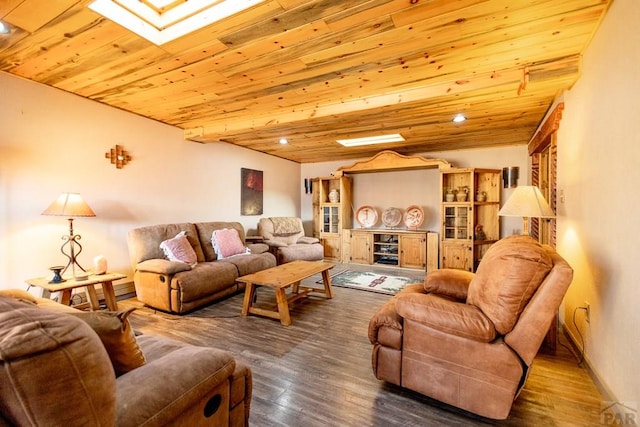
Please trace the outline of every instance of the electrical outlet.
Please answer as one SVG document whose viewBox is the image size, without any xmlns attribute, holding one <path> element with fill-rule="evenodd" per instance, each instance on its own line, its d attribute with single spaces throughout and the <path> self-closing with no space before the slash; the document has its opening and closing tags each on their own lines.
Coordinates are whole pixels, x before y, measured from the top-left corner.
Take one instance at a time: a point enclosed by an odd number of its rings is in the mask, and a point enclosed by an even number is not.
<svg viewBox="0 0 640 427">
<path fill-rule="evenodd" d="M 589 323 L 590 323 L 590 305 L 588 301 L 585 301 L 584 304 L 586 315 L 586 322 Z"/>
</svg>

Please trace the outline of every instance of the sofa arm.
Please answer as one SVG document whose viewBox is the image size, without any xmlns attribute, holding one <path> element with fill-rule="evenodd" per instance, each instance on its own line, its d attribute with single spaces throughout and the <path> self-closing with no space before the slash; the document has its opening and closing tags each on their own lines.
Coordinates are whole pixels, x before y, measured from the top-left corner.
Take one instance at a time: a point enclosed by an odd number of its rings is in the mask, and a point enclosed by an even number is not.
<svg viewBox="0 0 640 427">
<path fill-rule="evenodd" d="M 263 243 L 250 243 L 252 244 L 247 244 L 247 248 L 249 249 L 252 254 L 259 254 L 264 253 L 269 251 L 269 247 L 267 244 Z"/>
<path fill-rule="evenodd" d="M 214 348 L 194 346 L 168 339 L 144 335 L 138 338 L 149 362 L 117 378 L 117 426 L 162 425 L 169 424 L 178 417 L 188 425 L 201 425 L 205 420 L 213 425 L 221 425 L 220 421 L 229 419 L 230 387 L 230 380 L 235 368 L 235 361 L 231 353 Z"/>
<path fill-rule="evenodd" d="M 447 296 L 460 301 L 466 301 L 469 286 L 475 274 L 464 270 L 450 269 L 440 269 L 428 273 L 424 282 L 424 290 L 431 293 Z"/>
<path fill-rule="evenodd" d="M 395 301 L 395 307 L 399 315 L 406 320 L 412 320 L 442 332 L 482 342 L 492 342 L 497 335 L 494 325 L 478 307 L 472 305 L 459 302 L 434 294 L 404 294 L 397 297 Z"/>
<path fill-rule="evenodd" d="M 179 272 L 191 270 L 191 265 L 182 262 L 163 260 L 165 259 L 150 259 L 137 264 L 136 270 L 144 272 L 148 272 L 160 274 L 169 275 L 174 274 Z"/>
<path fill-rule="evenodd" d="M 402 317 L 398 315 L 395 305 L 395 297 L 387 300 L 383 306 L 379 308 L 370 320 L 368 330 L 368 336 L 371 344 L 382 344 L 389 347 L 397 349 L 401 349 L 402 345 L 403 323 Z M 423 293 L 422 284 L 413 284 L 405 287 L 398 295 L 403 294 Z"/>
<path fill-rule="evenodd" d="M 313 244 L 318 243 L 321 241 L 319 239 L 314 237 L 303 236 L 299 238 L 296 243 L 301 244 Z"/>
<path fill-rule="evenodd" d="M 288 246 L 288 244 L 274 240 L 266 240 L 263 242 L 269 246 L 269 247 L 273 248 L 284 247 Z"/>
</svg>

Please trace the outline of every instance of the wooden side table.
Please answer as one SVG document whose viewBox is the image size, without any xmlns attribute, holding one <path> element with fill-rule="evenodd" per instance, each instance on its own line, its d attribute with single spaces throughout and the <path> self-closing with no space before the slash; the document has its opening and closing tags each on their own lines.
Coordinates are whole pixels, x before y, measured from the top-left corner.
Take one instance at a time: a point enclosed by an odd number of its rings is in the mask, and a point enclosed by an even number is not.
<svg viewBox="0 0 640 427">
<path fill-rule="evenodd" d="M 86 280 L 77 280 L 70 278 L 63 282 L 59 283 L 49 283 L 50 279 L 42 277 L 25 280 L 27 284 L 45 289 L 50 292 L 61 292 L 61 298 L 60 303 L 64 305 L 69 305 L 73 289 L 85 286 L 92 311 L 100 309 L 99 301 L 94 286 L 100 284 L 103 290 L 106 304 L 109 310 L 115 311 L 118 309 L 112 281 L 126 278 L 126 275 L 119 273 L 108 273 L 97 275 L 90 275 Z"/>
</svg>

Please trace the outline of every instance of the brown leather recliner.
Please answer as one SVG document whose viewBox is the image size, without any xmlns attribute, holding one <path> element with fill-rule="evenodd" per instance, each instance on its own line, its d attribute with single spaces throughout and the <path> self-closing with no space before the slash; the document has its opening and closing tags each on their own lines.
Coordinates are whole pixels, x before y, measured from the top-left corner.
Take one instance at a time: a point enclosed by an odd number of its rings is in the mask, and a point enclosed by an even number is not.
<svg viewBox="0 0 640 427">
<path fill-rule="evenodd" d="M 533 361 L 572 279 L 573 269 L 551 247 L 539 244 L 529 236 L 511 236 L 497 242 L 485 254 L 475 274 L 461 270 L 441 269 L 428 274 L 423 284 L 410 285 L 384 304 L 372 318 L 369 325 L 369 339 L 373 345 L 372 366 L 376 378 L 413 390 L 430 397 L 485 417 L 496 419 L 507 419 L 513 402 L 523 387 Z"/>
</svg>

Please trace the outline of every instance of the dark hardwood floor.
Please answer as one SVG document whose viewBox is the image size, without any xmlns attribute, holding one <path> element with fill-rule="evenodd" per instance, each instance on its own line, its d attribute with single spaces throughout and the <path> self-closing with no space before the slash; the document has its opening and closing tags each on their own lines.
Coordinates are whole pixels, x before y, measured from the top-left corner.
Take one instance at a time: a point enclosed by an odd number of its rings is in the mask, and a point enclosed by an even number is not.
<svg viewBox="0 0 640 427">
<path fill-rule="evenodd" d="M 211 346 L 227 350 L 250 364 L 253 372 L 253 392 L 250 421 L 253 426 L 458 426 L 481 425 L 530 426 L 601 426 L 600 411 L 602 398 L 585 370 L 580 367 L 568 349 L 560 345 L 554 354 L 538 354 L 525 387 L 514 404 L 508 419 L 500 422 L 485 419 L 377 380 L 371 372 L 371 346 L 367 337 L 368 322 L 373 313 L 391 296 L 350 289 L 334 287 L 334 298 L 330 300 L 313 296 L 296 302 L 291 309 L 292 325 L 285 327 L 275 320 L 258 316 L 240 317 L 243 293 L 182 316 L 166 314 L 144 306 L 134 297 L 119 301 L 119 308 L 139 307 L 130 317 L 133 328 L 145 334 L 160 335 L 199 345 Z M 258 304 L 275 302 L 271 289 L 258 288 Z M 346 268 L 355 269 L 359 266 L 337 265 L 332 273 Z M 400 270 L 395 274 L 405 276 L 416 273 Z M 307 284 L 318 280 L 319 276 L 305 280 Z M 421 281 L 423 276 L 417 275 L 416 280 Z M 568 343 L 562 335 L 561 342 Z"/>
</svg>

